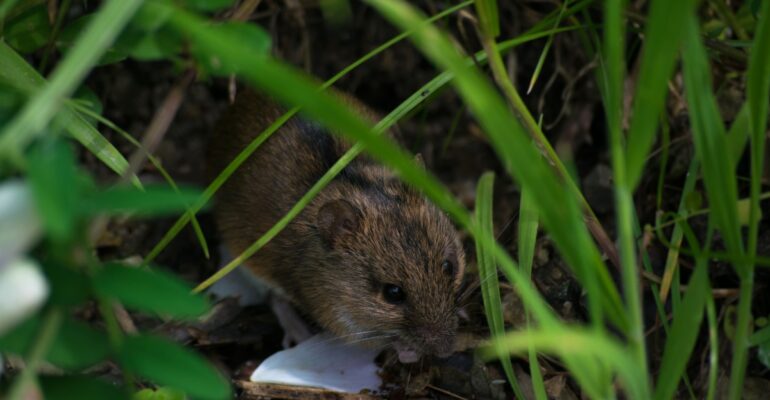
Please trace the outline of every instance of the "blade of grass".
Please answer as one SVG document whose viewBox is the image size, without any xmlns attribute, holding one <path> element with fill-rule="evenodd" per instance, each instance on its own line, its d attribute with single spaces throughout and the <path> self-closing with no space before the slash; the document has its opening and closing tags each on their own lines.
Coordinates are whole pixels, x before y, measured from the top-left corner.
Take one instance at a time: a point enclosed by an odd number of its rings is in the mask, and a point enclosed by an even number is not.
<svg viewBox="0 0 770 400">
<path fill-rule="evenodd" d="M 611 151 L 614 182 L 616 217 L 622 269 L 623 286 L 625 290 L 626 308 L 630 323 L 626 335 L 638 369 L 643 372 L 648 370 L 643 321 L 639 278 L 640 272 L 637 263 L 637 254 L 634 237 L 633 222 L 636 218 L 633 200 L 633 187 L 629 181 L 626 168 L 626 153 L 623 148 L 622 120 L 623 100 L 623 86 L 625 65 L 623 52 L 625 31 L 622 15 L 625 2 L 621 0 L 605 1 L 605 21 L 604 50 L 605 62 L 602 69 L 605 77 L 605 107 Z"/>
<path fill-rule="evenodd" d="M 57 123 L 107 166 L 121 176 L 128 167 L 128 162 L 118 150 L 94 127 L 86 121 L 73 114 L 70 106 L 60 109 Z M 17 53 L 4 42 L 0 40 L 0 79 L 24 93 L 30 96 L 41 90 L 46 84 L 45 79 Z M 136 187 L 142 187 L 138 177 L 133 176 L 132 181 Z"/>
<path fill-rule="evenodd" d="M 48 83 L 35 94 L 15 117 L 0 133 L 0 156 L 8 157 L 16 163 L 20 162 L 22 148 L 31 140 L 42 133 L 44 129 L 59 110 L 63 100 L 73 92 L 127 23 L 141 4 L 143 0 L 113 0 L 105 3 L 78 38 L 74 46 L 53 72 Z"/>
<path fill-rule="evenodd" d="M 498 15 L 497 0 L 475 0 L 477 14 L 478 14 L 481 27 L 485 34 L 496 38 L 500 33 L 499 19 Z"/>
<path fill-rule="evenodd" d="M 527 95 L 530 94 L 539 76 L 546 58 L 551 45 L 553 41 L 554 35 L 549 35 L 544 47 L 540 55 L 529 83 L 526 93 Z M 567 7 L 569 0 L 565 0 L 561 7 L 559 11 L 559 15 L 554 24 L 553 29 L 557 28 L 561 22 L 564 11 Z"/>
<path fill-rule="evenodd" d="M 518 256 L 519 266 L 524 273 L 526 278 L 531 280 L 531 276 L 538 228 L 538 216 L 537 209 L 527 189 L 522 187 L 520 203 L 518 231 Z M 544 400 L 548 398 L 546 392 L 535 349 L 530 347 L 528 354 L 530 369 L 530 374 L 535 398 L 539 400 Z M 530 319 L 529 312 L 526 310 L 527 326 L 528 330 L 530 327 Z"/>
<path fill-rule="evenodd" d="M 765 151 L 765 143 L 767 126 L 768 96 L 770 92 L 770 2 L 764 1 L 762 6 L 749 61 L 748 79 L 747 84 L 749 110 L 751 126 L 751 154 L 750 213 L 747 252 L 748 257 L 756 257 L 761 210 L 759 209 Z M 741 285 L 730 382 L 730 398 L 738 399 L 741 395 L 747 362 L 751 317 L 751 309 L 755 263 L 747 263 L 741 277 Z"/>
<path fill-rule="evenodd" d="M 691 13 L 695 9 L 696 0 L 652 0 L 644 36 L 645 44 L 643 49 L 638 81 L 643 84 L 637 85 L 626 148 L 628 152 L 626 174 L 630 188 L 634 188 L 640 180 L 647 155 L 653 143 L 658 121 L 666 97 L 667 83 L 676 63 L 676 56 L 684 36 L 684 28 L 681 20 L 683 15 Z"/>
<path fill-rule="evenodd" d="M 476 245 L 477 262 L 483 301 L 488 324 L 493 338 L 503 336 L 505 331 L 499 286 L 497 266 L 493 254 L 486 249 L 477 238 Z M 494 172 L 486 172 L 480 179 L 477 186 L 475 212 L 475 222 L 479 229 L 485 231 L 490 235 L 494 235 L 493 220 L 493 194 Z M 506 376 L 516 397 L 520 399 L 524 398 L 514 372 L 510 357 L 501 357 L 500 361 Z"/>
<path fill-rule="evenodd" d="M 612 338 L 593 329 L 588 330 L 571 326 L 563 326 L 560 331 L 542 329 L 510 333 L 504 337 L 493 341 L 489 347 L 483 348 L 481 352 L 482 356 L 491 358 L 500 355 L 506 355 L 512 352 L 522 352 L 533 346 L 539 351 L 557 354 L 563 358 L 570 355 L 579 355 L 589 357 L 595 361 L 603 361 L 614 368 L 627 388 L 629 397 L 637 399 L 646 399 L 650 398 L 647 387 L 641 385 L 636 375 L 647 371 L 637 371 L 634 366 L 635 362 L 622 345 Z"/>
<path fill-rule="evenodd" d="M 666 341 L 658 376 L 659 378 L 653 398 L 660 399 L 673 398 L 675 391 L 689 360 L 700 330 L 707 298 L 710 294 L 710 288 L 708 278 L 707 260 L 703 257 L 696 259 L 696 268 L 690 281 L 679 311 L 675 315 L 674 321 Z"/>
</svg>

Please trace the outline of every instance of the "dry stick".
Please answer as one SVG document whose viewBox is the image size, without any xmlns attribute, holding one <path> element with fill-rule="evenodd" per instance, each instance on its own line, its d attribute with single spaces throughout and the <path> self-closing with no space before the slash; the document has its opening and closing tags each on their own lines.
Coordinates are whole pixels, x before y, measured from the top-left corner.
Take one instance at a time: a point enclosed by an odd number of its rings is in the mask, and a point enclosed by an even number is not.
<svg viewBox="0 0 770 400">
<path fill-rule="evenodd" d="M 261 0 L 246 0 L 237 7 L 233 12 L 229 19 L 239 21 L 246 21 L 254 12 L 261 2 Z"/>
</svg>

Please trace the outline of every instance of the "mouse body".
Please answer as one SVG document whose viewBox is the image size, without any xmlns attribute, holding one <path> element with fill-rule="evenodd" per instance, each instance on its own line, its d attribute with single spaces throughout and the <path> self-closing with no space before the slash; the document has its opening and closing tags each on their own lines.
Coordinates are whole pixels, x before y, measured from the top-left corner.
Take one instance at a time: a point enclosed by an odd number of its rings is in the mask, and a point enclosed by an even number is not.
<svg viewBox="0 0 770 400">
<path fill-rule="evenodd" d="M 245 262 L 246 267 L 280 292 L 302 313 L 341 339 L 374 347 L 395 349 L 403 362 L 412 362 L 426 354 L 444 356 L 451 354 L 458 327 L 458 298 L 465 265 L 464 254 L 458 233 L 445 214 L 418 192 L 399 180 L 394 173 L 364 154 L 351 162 L 282 232 Z M 350 147 L 349 143 L 325 130 L 321 125 L 295 116 L 264 142 L 221 188 L 215 200 L 214 215 L 224 243 L 234 255 L 240 254 L 279 220 Z M 217 174 L 251 141 L 286 111 L 266 96 L 246 90 L 239 93 L 235 101 L 224 114 L 209 147 L 208 166 L 212 174 Z M 352 97 L 338 93 L 339 98 L 365 118 L 375 121 L 377 115 Z"/>
</svg>

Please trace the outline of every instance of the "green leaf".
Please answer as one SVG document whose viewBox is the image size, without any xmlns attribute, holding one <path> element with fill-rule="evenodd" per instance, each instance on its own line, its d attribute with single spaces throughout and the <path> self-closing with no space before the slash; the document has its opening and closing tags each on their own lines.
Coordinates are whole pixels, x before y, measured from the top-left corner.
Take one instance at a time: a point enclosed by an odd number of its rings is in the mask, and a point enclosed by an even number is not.
<svg viewBox="0 0 770 400">
<path fill-rule="evenodd" d="M 770 326 L 766 326 L 753 334 L 750 340 L 751 345 L 758 345 L 764 343 L 770 343 Z"/>
<path fill-rule="evenodd" d="M 112 188 L 93 194 L 80 202 L 80 212 L 84 215 L 93 215 L 103 213 L 113 214 L 120 213 L 132 213 L 144 216 L 166 215 L 183 211 L 200 196 L 197 190 L 181 188 L 178 193 L 172 186 L 149 186 L 142 190 L 126 186 Z"/>
<path fill-rule="evenodd" d="M 49 298 L 50 303 L 65 307 L 69 307 L 82 304 L 91 296 L 91 291 L 90 282 L 87 276 L 67 266 L 55 264 L 46 263 L 44 271 L 51 287 L 51 292 Z"/>
<path fill-rule="evenodd" d="M 15 327 L 10 331 L 1 336 L 0 337 L 0 352 L 5 353 L 10 353 L 20 355 L 26 354 L 30 345 L 35 338 L 35 336 L 41 324 L 41 318 L 37 315 L 33 315 L 32 317 Z"/>
<path fill-rule="evenodd" d="M 106 400 L 104 399 L 117 400 L 128 399 L 127 393 L 115 386 L 101 380 L 84 376 L 43 376 L 39 378 L 44 395 L 46 400 L 67 400 L 76 398 L 79 400 Z"/>
<path fill-rule="evenodd" d="M 65 319 L 57 337 L 52 344 L 46 359 L 54 365 L 70 370 L 80 370 L 95 364 L 105 359 L 109 353 L 109 344 L 107 338 L 104 333 L 97 330 L 84 323 L 70 319 Z"/>
<path fill-rule="evenodd" d="M 205 298 L 191 293 L 191 288 L 174 275 L 156 270 L 127 267 L 117 264 L 108 264 L 94 275 L 93 280 L 94 289 L 100 295 L 118 300 L 128 308 L 148 312 L 186 318 L 199 316 L 209 310 L 209 305 Z"/>
<path fill-rule="evenodd" d="M 211 26 L 207 28 L 212 35 L 221 35 L 235 41 L 240 44 L 240 50 L 254 56 L 267 56 L 271 46 L 271 40 L 269 34 L 257 25 L 241 22 L 230 22 Z M 224 62 L 209 48 L 201 46 L 194 41 L 191 45 L 191 50 L 201 66 L 208 72 L 215 75 L 227 75 L 244 71 L 253 67 L 250 63 L 237 60 L 233 60 L 234 62 Z"/>
<path fill-rule="evenodd" d="M 669 335 L 666 341 L 660 368 L 659 378 L 654 398 L 659 399 L 673 398 L 675 391 L 689 360 L 697 339 L 705 310 L 706 300 L 709 295 L 709 286 L 707 264 L 705 259 L 699 259 L 695 272 L 691 278 L 683 300 L 675 315 Z"/>
<path fill-rule="evenodd" d="M 54 240 L 65 240 L 73 236 L 77 218 L 76 210 L 79 196 L 77 170 L 74 157 L 70 148 L 60 140 L 47 140 L 38 144 L 29 154 L 27 174 L 37 208 L 45 228 Z"/>
<path fill-rule="evenodd" d="M 132 400 L 185 400 L 186 398 L 185 394 L 181 391 L 169 388 L 159 388 L 156 390 L 151 389 L 147 388 L 149 389 L 144 389 L 136 393 L 132 396 Z"/>
<path fill-rule="evenodd" d="M 46 44 L 51 33 L 51 26 L 48 17 L 46 4 L 39 4 L 25 10 L 14 18 L 6 22 L 3 32 L 3 37 L 8 44 L 19 52 L 25 53 L 29 53 L 34 51 Z"/>
<path fill-rule="evenodd" d="M 109 345 L 105 335 L 84 323 L 69 319 L 65 319 L 45 358 L 49 362 L 59 367 L 70 370 L 79 370 L 97 363 L 105 359 L 109 352 Z M 41 319 L 37 315 L 21 324 L 0 338 L 0 351 L 21 355 L 27 355 L 42 325 Z"/>
<path fill-rule="evenodd" d="M 185 4 L 192 9 L 201 12 L 210 12 L 217 11 L 224 8 L 229 7 L 233 4 L 234 0 L 184 0 Z"/>
<path fill-rule="evenodd" d="M 219 400 L 231 398 L 231 390 L 226 380 L 209 364 L 202 357 L 175 343 L 161 337 L 146 335 L 138 335 L 126 337 L 118 355 L 118 361 L 124 369 L 162 385 L 168 386 L 182 390 L 190 396 L 194 398 L 206 400 Z"/>
</svg>

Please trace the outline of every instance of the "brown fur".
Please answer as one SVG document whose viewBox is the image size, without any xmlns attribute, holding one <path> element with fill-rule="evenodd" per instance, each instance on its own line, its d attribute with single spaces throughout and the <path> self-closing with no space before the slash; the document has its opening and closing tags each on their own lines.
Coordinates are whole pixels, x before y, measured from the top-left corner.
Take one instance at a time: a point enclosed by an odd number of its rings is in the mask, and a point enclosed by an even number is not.
<svg viewBox="0 0 770 400">
<path fill-rule="evenodd" d="M 393 173 L 365 156 L 358 156 L 279 235 L 247 261 L 248 268 L 284 292 L 298 307 L 326 329 L 351 341 L 364 341 L 381 346 L 390 345 L 443 355 L 450 353 L 457 326 L 457 293 L 464 270 L 464 255 L 456 231 L 443 213 L 419 194 L 398 180 Z M 225 242 L 231 252 L 238 255 L 277 222 L 349 147 L 347 143 L 323 131 L 321 127 L 294 117 L 263 144 L 233 175 L 220 191 L 215 208 L 216 219 Z M 211 146 L 209 164 L 212 175 L 220 172 L 246 145 L 285 111 L 264 97 L 246 90 L 223 117 Z M 400 285 L 407 296 L 403 304 L 391 304 L 384 299 L 384 284 Z M 340 95 L 350 106 L 373 121 L 374 114 L 354 99 Z M 442 271 L 442 263 L 447 258 L 454 266 L 453 274 Z"/>
</svg>

